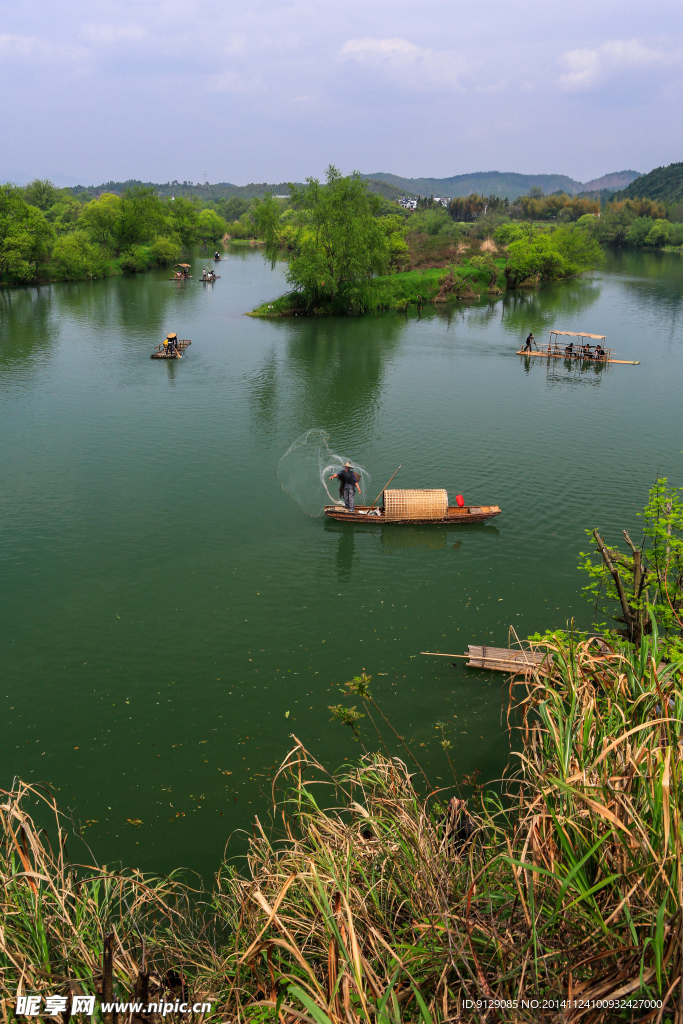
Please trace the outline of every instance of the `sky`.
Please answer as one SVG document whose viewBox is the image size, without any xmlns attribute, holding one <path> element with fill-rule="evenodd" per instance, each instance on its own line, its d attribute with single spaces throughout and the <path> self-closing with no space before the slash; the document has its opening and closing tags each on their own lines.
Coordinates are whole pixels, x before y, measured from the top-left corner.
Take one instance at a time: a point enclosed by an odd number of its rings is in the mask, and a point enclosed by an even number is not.
<svg viewBox="0 0 683 1024">
<path fill-rule="evenodd" d="M 109 180 L 277 182 L 322 175 L 331 162 L 343 170 L 441 177 L 482 170 L 567 174 L 581 181 L 626 168 L 642 172 L 682 159 L 683 11 L 681 0 L 570 0 L 561 4 L 529 0 L 287 0 L 200 2 L 193 0 L 22 0 L 21 4 L 4 4 L 0 30 L 0 181 L 49 177 L 59 185 L 104 183 Z"/>
</svg>

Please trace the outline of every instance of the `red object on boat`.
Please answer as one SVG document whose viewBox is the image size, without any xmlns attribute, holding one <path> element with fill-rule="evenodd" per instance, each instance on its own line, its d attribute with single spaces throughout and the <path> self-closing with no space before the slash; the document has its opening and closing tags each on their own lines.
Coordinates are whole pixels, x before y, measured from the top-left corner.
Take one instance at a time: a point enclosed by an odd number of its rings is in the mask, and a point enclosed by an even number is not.
<svg viewBox="0 0 683 1024">
<path fill-rule="evenodd" d="M 463 507 L 465 503 L 464 504 L 464 499 L 462 495 L 457 495 L 456 498 L 456 502 L 458 507 Z"/>
</svg>

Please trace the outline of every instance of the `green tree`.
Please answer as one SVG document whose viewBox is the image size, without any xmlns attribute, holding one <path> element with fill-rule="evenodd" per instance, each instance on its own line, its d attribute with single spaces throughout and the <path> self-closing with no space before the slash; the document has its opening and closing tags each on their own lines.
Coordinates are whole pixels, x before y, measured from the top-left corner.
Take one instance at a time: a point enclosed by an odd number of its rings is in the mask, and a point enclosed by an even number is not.
<svg viewBox="0 0 683 1024">
<path fill-rule="evenodd" d="M 638 217 L 633 220 L 627 233 L 625 241 L 629 246 L 638 247 L 644 246 L 648 235 L 655 222 L 651 217 Z"/>
<path fill-rule="evenodd" d="M 53 275 L 58 280 L 71 281 L 103 277 L 107 272 L 108 266 L 106 256 L 101 248 L 91 242 L 87 234 L 81 230 L 59 237 L 54 246 L 51 263 Z"/>
<path fill-rule="evenodd" d="M 51 208 L 59 199 L 59 191 L 50 180 L 36 179 L 24 187 L 24 197 L 27 203 L 45 212 Z"/>
<path fill-rule="evenodd" d="M 604 253 L 598 242 L 591 233 L 577 226 L 562 226 L 553 231 L 550 237 L 551 246 L 560 253 L 566 265 L 566 273 L 572 274 L 586 271 L 602 264 L 605 259 Z"/>
<path fill-rule="evenodd" d="M 228 225 L 221 216 L 213 210 L 208 208 L 201 211 L 199 215 L 197 226 L 197 235 L 204 243 L 209 242 L 214 244 L 224 237 L 228 229 Z"/>
<path fill-rule="evenodd" d="M 121 214 L 121 201 L 120 197 L 111 193 L 107 193 L 84 205 L 80 219 L 80 224 L 87 233 L 90 239 L 108 251 L 115 252 L 118 243 L 119 233 L 119 222 Z"/>
<path fill-rule="evenodd" d="M 38 267 L 48 259 L 54 234 L 42 211 L 26 203 L 22 189 L 12 185 L 0 186 L 0 276 L 11 282 L 27 282 L 35 279 Z"/>
<path fill-rule="evenodd" d="M 382 204 L 381 197 L 369 193 L 358 171 L 346 177 L 334 166 L 329 166 L 324 184 L 311 177 L 303 187 L 290 184 L 290 202 L 297 212 L 298 231 L 295 245 L 288 255 L 288 280 L 305 298 L 308 307 L 321 302 L 330 302 L 338 309 L 363 309 L 365 304 L 365 282 L 375 274 L 386 270 L 388 263 L 388 242 L 378 216 Z M 254 216 L 260 235 L 265 239 L 270 256 L 280 247 L 282 237 L 279 210 L 269 194 L 262 202 L 255 204 Z"/>
<path fill-rule="evenodd" d="M 150 254 L 159 265 L 164 265 L 173 264 L 179 259 L 181 252 L 181 246 L 177 239 L 164 236 L 158 236 L 154 241 L 149 248 Z"/>
<path fill-rule="evenodd" d="M 166 208 L 153 187 L 143 186 L 134 186 L 125 190 L 120 197 L 111 193 L 106 193 L 84 206 L 80 221 L 92 240 L 117 256 L 134 246 L 147 243 L 163 230 L 166 220 Z M 182 203 L 188 201 L 176 200 Z"/>
<path fill-rule="evenodd" d="M 537 277 L 541 280 L 550 280 L 563 276 L 566 271 L 566 265 L 560 252 L 553 247 L 549 234 L 534 235 L 531 239 L 518 240 L 510 243 L 508 247 L 508 260 L 505 270 L 505 274 L 508 287 L 516 287 L 528 278 Z"/>
<path fill-rule="evenodd" d="M 623 626 L 622 635 L 638 646 L 643 635 L 652 632 L 651 609 L 657 621 L 666 631 L 669 645 L 683 650 L 683 508 L 678 489 L 668 486 L 667 478 L 657 478 L 641 516 L 644 520 L 643 538 L 639 546 L 635 545 L 625 529 L 623 535 L 629 550 L 626 554 L 608 545 L 597 530 L 587 531 L 595 543 L 595 549 L 588 553 L 581 552 L 582 562 L 579 567 L 588 574 L 591 582 L 583 589 L 589 600 L 604 613 L 611 613 L 616 603 L 620 612 L 612 617 Z"/>
<path fill-rule="evenodd" d="M 494 286 L 496 283 L 498 270 L 494 261 L 490 253 L 483 253 L 479 255 L 474 255 L 470 257 L 470 262 L 472 266 L 484 273 L 488 276 L 490 286 Z"/>
<path fill-rule="evenodd" d="M 653 246 L 660 247 L 668 244 L 671 238 L 671 226 L 666 220 L 658 219 L 653 224 L 645 240 L 645 244 Z"/>
<path fill-rule="evenodd" d="M 172 228 L 179 238 L 184 249 L 190 248 L 197 241 L 197 231 L 200 212 L 198 201 L 194 199 L 188 199 L 176 196 L 175 200 L 169 202 L 168 206 Z"/>
</svg>

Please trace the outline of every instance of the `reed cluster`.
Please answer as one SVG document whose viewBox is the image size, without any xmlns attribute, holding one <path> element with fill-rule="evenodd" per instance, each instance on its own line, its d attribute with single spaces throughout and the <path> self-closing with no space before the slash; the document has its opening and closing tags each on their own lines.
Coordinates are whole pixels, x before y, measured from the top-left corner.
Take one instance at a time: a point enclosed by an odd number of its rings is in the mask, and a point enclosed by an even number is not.
<svg viewBox="0 0 683 1024">
<path fill-rule="evenodd" d="M 388 753 L 368 755 L 331 775 L 297 742 L 273 780 L 273 816 L 267 824 L 256 819 L 245 869 L 222 865 L 212 894 L 194 893 L 177 878 L 163 879 L 68 864 L 59 814 L 51 798 L 21 784 L 2 796 L 0 868 L 0 993 L 8 1020 L 18 990 L 37 992 L 78 984 L 84 992 L 181 992 L 213 1003 L 206 1020 L 345 1022 L 539 1021 L 541 1014 L 523 1000 L 548 1000 L 545 1021 L 683 1020 L 683 945 L 681 827 L 683 660 L 661 663 L 656 631 L 636 650 L 624 644 L 556 635 L 534 645 L 546 655 L 543 666 L 510 682 L 507 714 L 512 736 L 509 768 L 499 783 L 461 793 L 456 779 L 450 791 L 430 791 L 422 775 Z M 60 829 L 52 843 L 35 826 L 26 805 L 39 797 Z M 375 707 L 366 685 L 355 690 L 370 712 Z M 477 1009 L 476 1000 L 498 1001 L 496 1010 Z M 648 1001 L 653 1009 L 624 1005 L 635 999 Z"/>
</svg>

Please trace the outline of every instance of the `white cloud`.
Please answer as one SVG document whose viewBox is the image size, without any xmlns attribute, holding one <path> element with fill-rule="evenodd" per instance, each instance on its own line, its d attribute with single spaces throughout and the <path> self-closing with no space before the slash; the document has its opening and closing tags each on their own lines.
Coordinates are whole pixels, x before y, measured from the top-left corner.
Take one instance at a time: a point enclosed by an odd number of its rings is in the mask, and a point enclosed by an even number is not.
<svg viewBox="0 0 683 1024">
<path fill-rule="evenodd" d="M 146 34 L 144 29 L 138 25 L 123 25 L 117 26 L 109 24 L 96 24 L 92 23 L 84 26 L 82 31 L 85 38 L 92 44 L 105 44 L 137 42 L 144 38 Z"/>
<path fill-rule="evenodd" d="M 563 60 L 569 71 L 559 77 L 560 86 L 570 91 L 578 91 L 590 89 L 608 77 L 621 72 L 672 63 L 673 55 L 645 46 L 637 39 L 630 40 L 610 40 L 593 49 L 585 48 L 577 49 L 564 53 Z"/>
<path fill-rule="evenodd" d="M 41 65 L 51 67 L 62 63 L 72 77 L 82 73 L 88 62 L 89 52 L 85 47 L 68 43 L 53 42 L 33 36 L 9 34 L 0 34 L 0 56 L 3 65 L 12 62 L 27 63 L 34 68 Z"/>
<path fill-rule="evenodd" d="M 430 90 L 439 89 L 462 90 L 461 80 L 464 73 L 472 64 L 453 51 L 426 49 L 399 37 L 383 38 L 365 37 L 346 41 L 337 55 L 342 62 L 371 69 L 394 81 L 409 87 Z"/>
<path fill-rule="evenodd" d="M 9 34 L 0 34 L 0 55 L 20 59 L 51 55 L 52 48 L 38 37 Z"/>
</svg>

